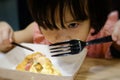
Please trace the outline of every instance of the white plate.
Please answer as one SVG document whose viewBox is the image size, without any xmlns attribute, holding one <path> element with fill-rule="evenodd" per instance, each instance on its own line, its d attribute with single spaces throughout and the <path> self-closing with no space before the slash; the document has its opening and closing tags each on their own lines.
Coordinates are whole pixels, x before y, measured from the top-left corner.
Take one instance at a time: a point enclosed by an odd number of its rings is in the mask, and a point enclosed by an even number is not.
<svg viewBox="0 0 120 80">
<path fill-rule="evenodd" d="M 51 54 L 53 54 L 49 52 L 48 45 L 41 45 L 35 44 L 23 43 L 21 44 L 29 47 L 35 50 L 35 52 L 38 52 L 38 51 L 47 56 L 52 62 L 54 66 L 58 69 L 59 69 L 63 76 L 54 76 L 53 78 L 53 75 L 48 75 L 50 76 L 43 74 L 39 74 L 39 78 L 38 75 L 38 73 L 24 72 L 15 70 L 16 65 L 22 61 L 26 56 L 26 55 L 34 53 L 34 52 L 32 52 L 28 50 L 18 47 L 16 47 L 9 52 L 4 56 L 3 55 L 1 59 L 0 57 L 0 64 L 3 64 L 1 65 L 0 66 L 0 72 L 4 73 L 2 74 L 0 74 L 0 77 L 6 78 L 6 77 L 11 79 L 20 80 L 20 79 L 25 80 L 36 80 L 40 78 L 40 80 L 73 80 L 74 74 L 77 72 L 81 65 L 82 64 L 87 52 L 87 50 L 85 49 L 80 53 L 75 55 L 60 57 L 51 57 Z M 23 79 L 19 76 L 24 75 L 24 78 L 26 79 Z M 12 75 L 8 76 L 4 76 L 8 74 L 8 73 Z M 32 75 L 30 78 L 29 75 L 30 75 L 32 74 Z M 16 76 L 16 77 L 14 76 L 15 74 Z M 41 75 L 41 79 L 40 77 Z M 44 77 L 45 76 L 47 77 Z M 35 79 L 32 79 L 33 78 Z"/>
</svg>

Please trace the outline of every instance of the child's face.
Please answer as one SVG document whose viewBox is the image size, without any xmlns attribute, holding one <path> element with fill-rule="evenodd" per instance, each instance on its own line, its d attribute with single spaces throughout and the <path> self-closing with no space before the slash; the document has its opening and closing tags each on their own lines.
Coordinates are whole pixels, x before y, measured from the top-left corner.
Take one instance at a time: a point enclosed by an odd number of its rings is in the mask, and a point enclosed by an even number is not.
<svg viewBox="0 0 120 80">
<path fill-rule="evenodd" d="M 75 39 L 79 39 L 83 41 L 85 41 L 88 35 L 90 28 L 90 21 L 89 20 L 81 21 L 75 21 L 68 10 L 66 10 L 65 15 L 64 26 L 65 24 L 66 29 L 63 29 L 59 26 L 61 26 L 60 23 L 59 19 L 56 18 L 56 25 L 58 26 L 59 30 L 54 30 L 56 29 L 52 30 L 46 30 L 42 28 L 41 29 L 42 32 L 45 37 L 49 42 L 54 43 L 68 40 Z"/>
</svg>

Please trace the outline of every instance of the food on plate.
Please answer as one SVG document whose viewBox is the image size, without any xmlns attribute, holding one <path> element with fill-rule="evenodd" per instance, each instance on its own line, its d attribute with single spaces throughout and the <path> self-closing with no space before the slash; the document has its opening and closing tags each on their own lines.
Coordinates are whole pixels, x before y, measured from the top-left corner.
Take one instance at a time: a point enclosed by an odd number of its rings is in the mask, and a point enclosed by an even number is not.
<svg viewBox="0 0 120 80">
<path fill-rule="evenodd" d="M 27 55 L 23 61 L 17 65 L 16 69 L 22 71 L 26 71 L 38 73 L 48 74 L 55 75 L 61 75 L 60 71 L 54 67 L 52 63 L 49 59 L 50 58 L 45 57 L 42 53 L 38 52 L 35 52 L 35 53 L 28 55 Z"/>
</svg>

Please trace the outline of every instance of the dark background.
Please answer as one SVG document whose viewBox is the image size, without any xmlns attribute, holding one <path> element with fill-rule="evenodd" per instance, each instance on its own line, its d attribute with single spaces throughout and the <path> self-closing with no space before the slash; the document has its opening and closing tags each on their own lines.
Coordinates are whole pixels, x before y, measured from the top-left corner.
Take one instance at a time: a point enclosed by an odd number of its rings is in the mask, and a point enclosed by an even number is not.
<svg viewBox="0 0 120 80">
<path fill-rule="evenodd" d="M 17 5 L 18 7 L 17 2 L 19 0 L 0 0 L 0 21 L 5 21 L 9 23 L 7 24 L 10 24 L 13 28 L 15 30 L 19 30 L 19 24 L 18 13 L 18 9 Z"/>
<path fill-rule="evenodd" d="M 120 0 L 112 0 L 114 9 L 119 11 L 119 16 L 120 14 Z M 120 16 L 119 17 L 120 19 Z"/>
<path fill-rule="evenodd" d="M 27 1 L 25 0 L 18 0 L 18 9 L 19 21 L 20 29 L 24 29 L 27 25 L 31 23 L 33 20 L 29 12 L 28 6 L 27 5 Z"/>
</svg>

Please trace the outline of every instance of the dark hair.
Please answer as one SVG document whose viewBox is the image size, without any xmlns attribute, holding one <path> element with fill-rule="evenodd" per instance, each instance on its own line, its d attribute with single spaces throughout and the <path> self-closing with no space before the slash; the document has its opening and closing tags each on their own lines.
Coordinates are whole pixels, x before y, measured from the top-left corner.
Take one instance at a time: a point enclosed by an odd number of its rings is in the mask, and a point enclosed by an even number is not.
<svg viewBox="0 0 120 80">
<path fill-rule="evenodd" d="M 98 33 L 101 29 L 103 26 L 106 20 L 108 15 L 111 11 L 112 10 L 111 5 L 111 0 L 28 0 L 28 3 L 31 14 L 34 19 L 38 24 L 39 26 L 44 28 L 45 29 L 49 29 L 53 30 L 54 29 L 58 29 L 58 27 L 56 25 L 55 20 L 55 16 L 56 8 L 60 9 L 59 10 L 59 16 L 61 24 L 61 27 L 64 28 L 65 28 L 63 20 L 64 16 L 64 11 L 67 6 L 69 8 L 72 15 L 75 20 L 80 20 L 80 21 L 82 20 L 83 21 L 87 19 L 90 19 L 90 26 L 92 26 L 95 30 L 94 34 Z"/>
</svg>

